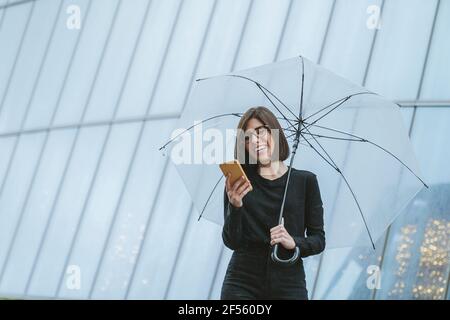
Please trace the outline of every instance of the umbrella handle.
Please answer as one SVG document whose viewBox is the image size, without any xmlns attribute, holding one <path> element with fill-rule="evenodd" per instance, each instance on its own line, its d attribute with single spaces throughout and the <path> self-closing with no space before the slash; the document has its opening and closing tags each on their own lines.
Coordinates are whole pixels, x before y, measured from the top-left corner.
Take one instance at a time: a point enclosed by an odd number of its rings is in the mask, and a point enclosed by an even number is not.
<svg viewBox="0 0 450 320">
<path fill-rule="evenodd" d="M 275 262 L 283 264 L 288 264 L 290 265 L 295 263 L 298 259 L 300 255 L 300 251 L 297 245 L 295 248 L 295 251 L 292 257 L 288 259 L 285 259 L 285 260 L 278 257 L 278 244 L 276 244 L 273 248 L 271 256 L 272 260 Z"/>
</svg>

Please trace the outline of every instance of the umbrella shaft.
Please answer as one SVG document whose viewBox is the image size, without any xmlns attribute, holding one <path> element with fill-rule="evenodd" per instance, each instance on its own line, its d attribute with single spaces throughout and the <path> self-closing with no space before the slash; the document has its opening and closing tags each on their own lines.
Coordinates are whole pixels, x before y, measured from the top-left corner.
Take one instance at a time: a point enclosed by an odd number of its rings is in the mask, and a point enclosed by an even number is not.
<svg viewBox="0 0 450 320">
<path fill-rule="evenodd" d="M 297 149 L 299 140 L 298 136 L 297 136 L 294 142 L 293 148 L 290 160 L 290 163 L 288 171 L 287 179 L 285 187 L 281 206 L 280 211 L 278 222 L 278 225 L 282 224 L 283 219 L 284 207 L 288 188 L 290 180 L 290 176 L 294 159 L 296 154 Z"/>
</svg>

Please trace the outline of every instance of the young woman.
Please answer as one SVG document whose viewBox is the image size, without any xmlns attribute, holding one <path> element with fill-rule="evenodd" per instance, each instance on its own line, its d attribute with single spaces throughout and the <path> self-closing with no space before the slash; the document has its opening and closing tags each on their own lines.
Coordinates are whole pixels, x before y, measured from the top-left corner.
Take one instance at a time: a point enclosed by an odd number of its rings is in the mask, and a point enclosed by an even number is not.
<svg viewBox="0 0 450 320">
<path fill-rule="evenodd" d="M 245 139 L 236 139 L 235 155 L 239 147 L 244 151 L 246 160 L 242 165 L 250 181 L 246 183 L 243 178 L 232 185 L 227 177 L 224 195 L 224 211 L 225 219 L 222 236 L 225 245 L 234 251 L 226 272 L 221 294 L 221 299 L 308 299 L 303 262 L 301 258 L 294 264 L 286 265 L 273 262 L 270 255 L 272 246 L 279 244 L 279 256 L 285 259 L 291 257 L 298 246 L 302 258 L 322 252 L 325 247 L 325 235 L 323 227 L 323 207 L 317 179 L 313 173 L 292 168 L 289 186 L 284 209 L 284 225 L 277 225 L 288 169 L 284 162 L 289 157 L 289 147 L 281 126 L 272 112 L 263 106 L 246 110 L 237 127 L 245 132 Z"/>
</svg>

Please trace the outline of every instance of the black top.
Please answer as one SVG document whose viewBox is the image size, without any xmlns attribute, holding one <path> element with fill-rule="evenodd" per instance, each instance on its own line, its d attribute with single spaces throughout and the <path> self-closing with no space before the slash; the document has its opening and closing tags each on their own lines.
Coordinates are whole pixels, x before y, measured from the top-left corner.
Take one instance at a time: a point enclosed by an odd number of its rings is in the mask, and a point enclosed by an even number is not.
<svg viewBox="0 0 450 320">
<path fill-rule="evenodd" d="M 225 189 L 224 193 L 224 223 L 222 235 L 224 243 L 228 248 L 234 250 L 251 245 L 260 245 L 270 246 L 270 229 L 278 224 L 279 215 L 284 189 L 287 179 L 288 171 L 279 178 L 272 180 L 264 178 L 254 170 L 245 170 L 254 189 L 243 198 L 243 207 L 237 208 L 230 204 Z M 316 175 L 311 172 L 292 168 L 284 210 L 284 225 L 286 229 L 293 238 L 300 251 L 301 257 L 305 257 L 323 252 L 325 246 L 325 233 L 323 227 L 323 211 L 322 202 Z M 284 250 L 281 244 L 279 249 Z"/>
</svg>

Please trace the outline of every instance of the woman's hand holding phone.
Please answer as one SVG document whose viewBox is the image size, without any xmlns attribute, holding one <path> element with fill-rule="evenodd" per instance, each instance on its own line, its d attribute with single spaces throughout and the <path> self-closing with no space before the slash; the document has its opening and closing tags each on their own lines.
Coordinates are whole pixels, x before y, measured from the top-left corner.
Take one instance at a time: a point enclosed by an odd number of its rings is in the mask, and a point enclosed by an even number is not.
<svg viewBox="0 0 450 320">
<path fill-rule="evenodd" d="M 232 186 L 230 180 L 231 174 L 226 175 L 226 190 L 228 197 L 229 201 L 233 206 L 238 208 L 242 207 L 243 203 L 242 200 L 245 195 L 252 190 L 252 188 L 250 182 L 245 179 L 242 175 Z"/>
</svg>

